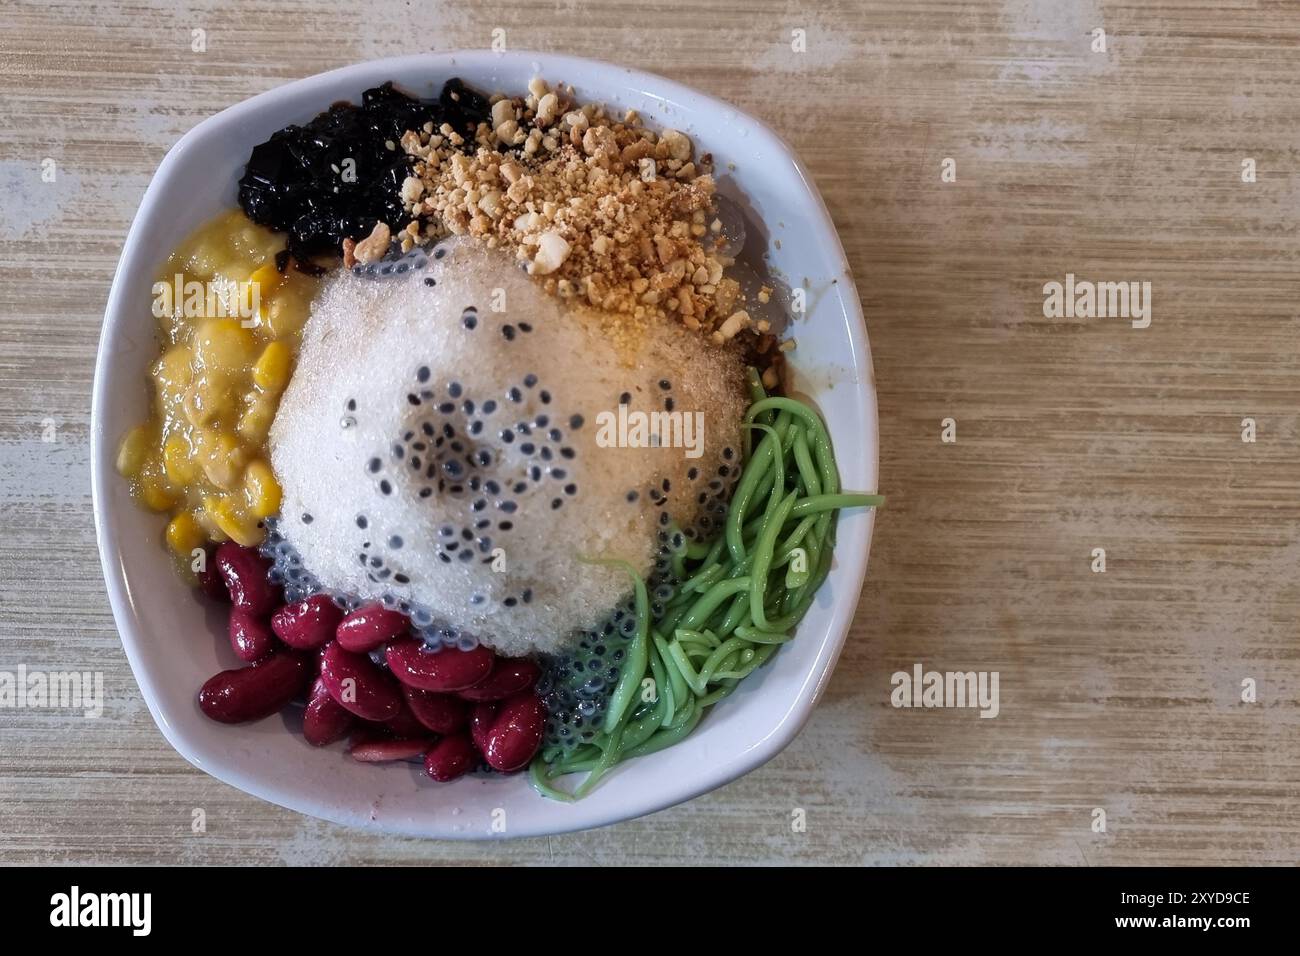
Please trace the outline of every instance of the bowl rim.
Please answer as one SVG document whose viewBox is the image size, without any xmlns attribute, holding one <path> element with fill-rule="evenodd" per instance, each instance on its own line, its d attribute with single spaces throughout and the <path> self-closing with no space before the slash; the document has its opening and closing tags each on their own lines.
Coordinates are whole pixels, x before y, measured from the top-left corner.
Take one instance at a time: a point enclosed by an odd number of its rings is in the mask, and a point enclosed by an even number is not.
<svg viewBox="0 0 1300 956">
<path fill-rule="evenodd" d="M 529 50 L 494 51 L 453 49 L 362 61 L 285 83 L 239 102 L 198 122 L 165 154 L 146 189 L 123 244 L 105 309 L 95 366 L 90 425 L 92 506 L 99 554 L 112 613 L 126 657 L 152 717 L 167 742 L 190 763 L 214 777 L 249 794 L 300 813 L 371 831 L 443 839 L 496 839 L 546 835 L 601 827 L 666 809 L 720 787 L 761 766 L 787 746 L 801 730 L 825 690 L 845 642 L 863 588 L 876 513 L 870 508 L 854 541 L 842 537 L 836 552 L 838 579 L 845 592 L 835 597 L 817 655 L 800 678 L 797 695 L 773 732 L 690 777 L 658 781 L 628 805 L 556 819 L 553 825 L 513 827 L 505 834 L 411 824 L 395 819 L 374 820 L 360 809 L 350 814 L 327 802 L 313 803 L 281 785 L 277 778 L 244 771 L 237 760 L 202 751 L 166 714 L 136 629 L 142 626 L 134 610 L 116 522 L 109 501 L 109 481 L 120 480 L 114 465 L 116 439 L 105 432 L 113 376 L 113 338 L 128 325 L 124 272 L 160 202 L 161 184 L 211 130 L 253 116 L 319 86 L 367 71 L 382 70 L 397 74 L 420 65 L 435 76 L 454 76 L 455 68 L 511 60 L 542 64 L 550 75 L 596 70 L 615 71 L 647 97 L 723 113 L 754 131 L 781 161 L 789 164 L 805 188 L 810 228 L 817 231 L 836 255 L 826 271 L 846 279 L 837 287 L 846 315 L 852 366 L 859 381 L 846 383 L 865 412 L 860 434 L 869 484 L 874 488 L 879 474 L 878 411 L 870 349 L 861 303 L 840 239 L 820 191 L 795 151 L 767 124 L 727 102 L 657 74 L 609 61 Z M 571 808 L 589 804 L 556 804 Z"/>
</svg>

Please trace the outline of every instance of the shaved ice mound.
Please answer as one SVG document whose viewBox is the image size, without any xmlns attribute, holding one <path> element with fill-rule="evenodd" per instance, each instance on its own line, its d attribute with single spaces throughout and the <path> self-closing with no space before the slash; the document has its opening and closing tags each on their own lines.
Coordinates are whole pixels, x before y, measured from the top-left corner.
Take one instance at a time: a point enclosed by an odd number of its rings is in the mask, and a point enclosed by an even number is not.
<svg viewBox="0 0 1300 956">
<path fill-rule="evenodd" d="M 627 573 L 582 559 L 622 559 L 644 578 L 652 571 L 670 527 L 716 529 L 739 469 L 747 394 L 741 357 L 674 325 L 657 328 L 631 356 L 604 337 L 598 323 L 546 295 L 505 254 L 468 239 L 452 239 L 432 252 L 381 265 L 386 275 L 341 274 L 329 281 L 312 306 L 295 373 L 283 396 L 270 436 L 271 458 L 284 495 L 274 538 L 315 586 L 357 602 L 377 600 L 407 608 L 422 634 L 465 646 L 476 639 L 505 655 L 559 651 L 607 616 L 631 590 Z"/>
</svg>

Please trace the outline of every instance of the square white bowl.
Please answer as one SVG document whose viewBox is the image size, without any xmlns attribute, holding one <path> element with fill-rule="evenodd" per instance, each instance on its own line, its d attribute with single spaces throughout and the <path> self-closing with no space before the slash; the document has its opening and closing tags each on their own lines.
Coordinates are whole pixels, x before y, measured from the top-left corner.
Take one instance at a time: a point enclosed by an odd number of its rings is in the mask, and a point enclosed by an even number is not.
<svg viewBox="0 0 1300 956">
<path fill-rule="evenodd" d="M 148 413 L 147 370 L 157 355 L 150 285 L 169 252 L 203 221 L 236 203 L 236 185 L 252 147 L 286 124 L 305 122 L 337 100 L 359 101 L 360 92 L 390 79 L 409 93 L 432 98 L 453 75 L 482 91 L 520 93 L 535 74 L 574 86 L 578 98 L 638 110 L 650 126 L 680 128 L 714 158 L 721 182 L 732 179 L 765 227 L 769 266 L 807 289 L 808 312 L 791 326 L 799 347 L 792 357 L 799 391 L 818 405 L 829 424 L 845 489 L 875 491 L 877 479 L 877 409 L 869 349 L 859 301 L 843 251 L 825 206 L 802 163 L 767 126 L 726 104 L 663 78 L 609 63 L 533 52 L 463 51 L 373 61 L 306 78 L 244 101 L 196 125 L 168 152 L 148 188 L 128 235 L 110 293 L 96 366 L 92 415 L 93 498 L 99 546 L 110 600 L 126 653 L 152 716 L 171 745 L 195 766 L 250 794 L 316 817 L 387 832 L 442 838 L 532 836 L 600 826 L 660 810 L 725 784 L 769 760 L 796 736 L 828 681 L 848 631 L 865 573 L 875 513 L 860 508 L 841 515 L 834 567 L 793 640 L 734 694 L 712 709 L 692 735 L 666 751 L 620 765 L 584 800 L 569 805 L 544 799 L 531 790 L 524 775 L 471 775 L 452 784 L 433 784 L 416 764 L 364 764 L 350 760 L 339 745 L 321 750 L 308 745 L 296 730 L 296 714 L 233 727 L 212 722 L 197 709 L 196 691 L 208 676 L 238 663 L 228 647 L 224 615 L 180 583 L 161 542 L 163 519 L 138 509 L 114 466 L 118 441 Z M 505 810 L 505 832 L 492 832 L 493 811 Z"/>
</svg>

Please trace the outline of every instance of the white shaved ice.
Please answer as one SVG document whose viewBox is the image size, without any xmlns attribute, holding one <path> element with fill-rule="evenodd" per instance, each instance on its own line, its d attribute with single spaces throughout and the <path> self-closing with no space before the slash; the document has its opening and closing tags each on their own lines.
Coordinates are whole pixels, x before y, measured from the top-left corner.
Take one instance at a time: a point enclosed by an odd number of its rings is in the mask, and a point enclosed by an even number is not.
<svg viewBox="0 0 1300 956">
<path fill-rule="evenodd" d="M 467 238 L 445 241 L 425 268 L 381 279 L 344 272 L 329 280 L 314 304 L 295 371 L 271 431 L 271 462 L 284 491 L 279 529 L 323 588 L 373 601 L 388 595 L 429 608 L 439 621 L 508 655 L 560 650 L 581 629 L 597 625 L 631 589 L 623 571 L 583 563 L 580 558 L 621 558 L 645 576 L 659 550 L 660 508 L 651 493 L 669 484 L 666 509 L 685 529 L 700 513 L 699 494 L 713 499 L 737 477 L 746 394 L 742 362 L 734 351 L 708 345 L 695 333 L 674 327 L 657 329 L 631 358 L 608 341 L 595 323 L 545 294 L 506 255 Z M 692 458 L 683 447 L 601 447 L 601 413 L 617 416 L 622 393 L 630 393 L 630 412 L 664 412 L 669 399 L 679 420 L 703 413 L 702 455 Z"/>
</svg>

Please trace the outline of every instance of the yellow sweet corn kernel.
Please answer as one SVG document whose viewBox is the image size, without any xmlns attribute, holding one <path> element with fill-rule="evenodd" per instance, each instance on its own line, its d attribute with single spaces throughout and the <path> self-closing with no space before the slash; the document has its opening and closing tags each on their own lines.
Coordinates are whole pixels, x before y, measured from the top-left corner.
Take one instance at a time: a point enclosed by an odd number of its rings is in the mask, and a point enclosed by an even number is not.
<svg viewBox="0 0 1300 956">
<path fill-rule="evenodd" d="M 260 543 L 263 537 L 263 529 L 260 528 L 241 511 L 235 496 L 208 496 L 203 501 L 204 508 L 211 519 L 222 532 L 241 545 L 251 547 Z"/>
<path fill-rule="evenodd" d="M 292 354 L 287 345 L 279 341 L 271 341 L 264 349 L 253 369 L 253 381 L 259 388 L 272 393 L 279 393 L 285 386 L 289 379 Z"/>
<path fill-rule="evenodd" d="M 247 458 L 247 451 L 233 434 L 222 431 L 199 432 L 200 442 L 197 456 L 208 479 L 215 486 L 225 491 L 233 490 L 239 483 Z"/>
<path fill-rule="evenodd" d="M 151 511 L 161 513 L 170 510 L 174 503 L 172 496 L 165 488 L 156 482 L 148 481 L 142 481 L 139 487 L 139 494 L 141 502 Z"/>
<path fill-rule="evenodd" d="M 223 232 L 227 233 L 233 247 L 254 265 L 272 258 L 283 245 L 283 238 L 266 228 L 252 223 L 245 219 L 239 210 L 235 210 L 236 215 L 226 224 Z"/>
<path fill-rule="evenodd" d="M 258 292 L 259 297 L 269 297 L 281 283 L 283 276 L 276 267 L 273 261 L 268 261 L 257 269 L 249 276 L 248 281 L 254 284 Z"/>
<path fill-rule="evenodd" d="M 215 262 L 214 277 L 236 282 L 247 278 L 248 271 L 244 263 L 238 255 L 236 251 L 229 248 L 223 248 Z"/>
<path fill-rule="evenodd" d="M 222 531 L 206 508 L 200 508 L 192 513 L 196 520 L 203 530 L 210 542 L 219 543 L 229 540 L 229 536 Z"/>
<path fill-rule="evenodd" d="M 245 396 L 246 407 L 237 424 L 237 431 L 249 444 L 260 445 L 265 442 L 276 413 L 275 402 L 254 393 L 250 393 Z"/>
<path fill-rule="evenodd" d="M 146 462 L 137 479 L 137 494 L 146 507 L 155 512 L 165 512 L 172 508 L 176 500 L 157 461 L 151 459 Z"/>
<path fill-rule="evenodd" d="M 181 512 L 175 516 L 167 526 L 165 534 L 168 544 L 176 555 L 186 559 L 190 558 L 194 549 L 201 547 L 207 539 L 207 534 L 192 514 L 188 512 Z"/>
<path fill-rule="evenodd" d="M 181 408 L 186 420 L 196 428 L 203 428 L 213 424 L 216 416 L 212 403 L 208 399 L 208 390 L 195 385 L 186 390 L 181 401 Z"/>
<path fill-rule="evenodd" d="M 210 279 L 215 275 L 223 250 L 205 235 L 201 240 L 194 245 L 186 254 L 184 262 L 184 270 L 187 274 L 186 278 L 193 278 L 202 281 Z"/>
<path fill-rule="evenodd" d="M 193 376 L 191 365 L 191 350 L 186 344 L 179 344 L 167 350 L 155 363 L 151 372 L 157 391 L 160 403 L 164 408 L 173 407 L 180 400 L 191 383 Z"/>
<path fill-rule="evenodd" d="M 243 327 L 238 318 L 209 319 L 198 328 L 195 338 L 195 359 L 203 368 L 230 371 L 243 370 L 254 363 L 257 353 L 257 343 L 251 330 Z"/>
<path fill-rule="evenodd" d="M 288 277 L 269 302 L 263 302 L 263 324 L 274 338 L 283 339 L 300 332 L 309 316 L 309 304 L 314 292 L 313 279 L 296 273 Z"/>
<path fill-rule="evenodd" d="M 122 476 L 132 478 L 138 476 L 145 464 L 153 439 L 152 429 L 147 425 L 140 425 L 131 429 L 124 437 L 119 447 L 116 466 Z"/>
<path fill-rule="evenodd" d="M 175 486 L 183 487 L 192 483 L 199 477 L 199 468 L 193 459 L 189 441 L 180 433 L 172 433 L 165 442 L 162 455 L 163 467 L 169 481 Z"/>
<path fill-rule="evenodd" d="M 221 369 L 209 369 L 198 375 L 184 394 L 180 410 L 193 426 L 211 428 L 220 425 L 225 426 L 235 422 L 240 412 L 237 388 L 247 382 L 243 374 Z"/>
<path fill-rule="evenodd" d="M 282 494 L 281 487 L 274 475 L 270 466 L 265 460 L 257 459 L 248 465 L 244 478 L 244 488 L 250 511 L 259 518 L 266 518 L 279 512 Z"/>
</svg>

